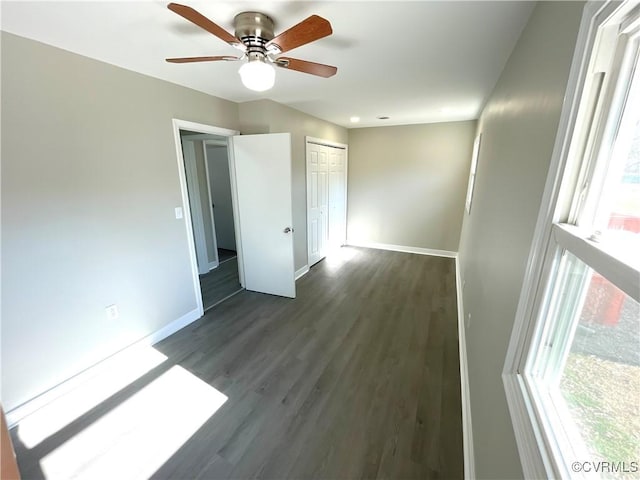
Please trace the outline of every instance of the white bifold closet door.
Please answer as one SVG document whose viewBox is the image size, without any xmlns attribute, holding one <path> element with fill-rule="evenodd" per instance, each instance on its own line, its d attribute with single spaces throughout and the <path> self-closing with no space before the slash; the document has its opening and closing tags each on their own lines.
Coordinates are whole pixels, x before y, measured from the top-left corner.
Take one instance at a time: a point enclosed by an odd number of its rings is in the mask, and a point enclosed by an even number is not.
<svg viewBox="0 0 640 480">
<path fill-rule="evenodd" d="M 329 171 L 328 194 L 329 199 L 328 204 L 329 209 L 328 228 L 328 244 L 329 248 L 339 247 L 345 245 L 346 241 L 346 193 L 347 189 L 346 180 L 346 165 L 345 150 L 340 148 L 328 147 L 329 151 Z"/>
<path fill-rule="evenodd" d="M 307 183 L 308 227 L 308 255 L 309 267 L 325 257 L 328 244 L 328 178 L 329 174 L 328 163 L 328 153 L 325 146 L 314 144 L 307 144 Z"/>
<path fill-rule="evenodd" d="M 346 162 L 345 149 L 307 142 L 307 197 L 308 261 L 309 267 L 326 257 L 329 249 L 344 245 L 346 240 Z"/>
</svg>

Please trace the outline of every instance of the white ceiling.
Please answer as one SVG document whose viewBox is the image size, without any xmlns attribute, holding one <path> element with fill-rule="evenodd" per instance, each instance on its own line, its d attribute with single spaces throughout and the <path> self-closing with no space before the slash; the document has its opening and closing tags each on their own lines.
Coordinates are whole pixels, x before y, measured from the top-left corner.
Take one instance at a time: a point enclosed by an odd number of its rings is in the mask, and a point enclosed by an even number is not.
<svg viewBox="0 0 640 480">
<path fill-rule="evenodd" d="M 533 8 L 533 2 L 511 1 L 337 1 L 329 2 L 307 1 L 204 1 L 176 0 L 192 7 L 233 33 L 232 18 L 241 11 L 260 11 L 274 18 L 276 35 L 314 13 L 331 21 L 333 35 L 288 52 L 286 56 L 338 66 L 337 76 L 327 79 L 277 68 L 276 86 L 268 92 L 259 93 L 246 90 L 239 81 L 237 62 L 170 64 L 163 61 L 167 57 L 214 55 L 235 55 L 237 50 L 167 9 L 165 0 L 101 2 L 85 1 L 59 2 L 2 1 L 0 8 L 2 30 L 236 102 L 267 98 L 342 126 L 357 127 L 437 122 L 475 119 L 492 90 Z M 350 116 L 359 116 L 362 120 L 356 125 L 349 123 Z M 390 116 L 389 120 L 376 120 L 381 115 Z"/>
</svg>

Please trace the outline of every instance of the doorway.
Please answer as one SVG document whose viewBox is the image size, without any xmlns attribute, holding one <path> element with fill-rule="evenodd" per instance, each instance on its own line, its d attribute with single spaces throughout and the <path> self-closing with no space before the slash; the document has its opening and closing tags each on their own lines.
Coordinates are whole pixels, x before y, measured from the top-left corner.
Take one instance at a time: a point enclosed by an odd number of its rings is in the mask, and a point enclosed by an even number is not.
<svg viewBox="0 0 640 480">
<path fill-rule="evenodd" d="M 229 161 L 229 147 L 226 140 L 214 139 L 203 140 L 204 163 L 208 189 L 208 205 L 212 220 L 213 240 L 217 266 L 204 275 L 199 276 L 203 301 L 203 307 L 205 311 L 242 290 L 239 279 L 239 271 L 233 207 Z"/>
<path fill-rule="evenodd" d="M 180 128 L 179 133 L 188 202 L 185 205 L 190 221 L 196 259 L 200 300 L 204 312 L 242 290 L 235 232 L 234 202 L 232 191 L 228 137 L 184 128 Z"/>
<path fill-rule="evenodd" d="M 291 135 L 286 133 L 251 135 L 240 135 L 235 131 L 177 119 L 172 119 L 182 200 L 182 207 L 176 207 L 176 219 L 183 219 L 183 208 L 196 303 L 200 314 L 205 314 L 200 277 L 208 273 L 228 255 L 233 256 L 233 252 L 218 251 L 217 244 L 225 241 L 214 234 L 215 248 L 207 248 L 206 212 L 210 211 L 214 218 L 211 222 L 211 229 L 216 228 L 212 194 L 208 198 L 192 193 L 200 190 L 206 193 L 212 185 L 200 188 L 196 163 L 196 148 L 193 141 L 203 141 L 203 159 L 209 142 L 213 146 L 226 145 L 227 150 L 233 218 L 238 270 L 238 281 L 242 288 L 261 293 L 295 298 L 295 283 L 292 218 L 291 147 Z"/>
</svg>

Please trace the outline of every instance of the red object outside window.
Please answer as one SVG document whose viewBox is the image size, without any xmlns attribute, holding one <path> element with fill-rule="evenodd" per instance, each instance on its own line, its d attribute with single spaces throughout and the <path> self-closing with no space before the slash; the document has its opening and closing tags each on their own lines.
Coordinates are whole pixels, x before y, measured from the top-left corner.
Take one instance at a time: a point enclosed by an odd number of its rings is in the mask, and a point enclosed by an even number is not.
<svg viewBox="0 0 640 480">
<path fill-rule="evenodd" d="M 602 325 L 614 326 L 618 323 L 623 306 L 625 297 L 624 293 L 615 287 L 598 274 L 594 273 L 592 277 L 587 295 L 583 312 L 583 320 Z M 640 218 L 636 217 L 618 214 L 613 213 L 610 218 L 608 228 L 612 230 L 622 230 L 635 233 L 640 233 Z"/>
</svg>

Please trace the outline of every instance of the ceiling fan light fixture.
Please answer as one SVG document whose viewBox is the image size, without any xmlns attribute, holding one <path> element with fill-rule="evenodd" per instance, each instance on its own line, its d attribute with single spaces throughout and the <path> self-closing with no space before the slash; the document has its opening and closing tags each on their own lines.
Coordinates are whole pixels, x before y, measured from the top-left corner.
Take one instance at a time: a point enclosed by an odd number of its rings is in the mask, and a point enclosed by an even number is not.
<svg viewBox="0 0 640 480">
<path fill-rule="evenodd" d="M 243 51 L 243 56 L 206 56 L 171 58 L 165 60 L 170 63 L 183 63 L 248 60 L 239 70 L 241 80 L 245 87 L 254 91 L 262 92 L 271 89 L 275 82 L 275 67 L 296 71 L 324 78 L 329 78 L 337 73 L 337 67 L 288 57 L 277 57 L 281 54 L 325 37 L 332 34 L 332 28 L 329 21 L 317 15 L 312 15 L 276 36 L 274 34 L 274 22 L 268 15 L 253 11 L 241 12 L 234 17 L 235 31 L 233 35 L 191 7 L 175 3 L 169 3 L 167 8 L 188 21 L 217 37 L 231 46 Z"/>
<path fill-rule="evenodd" d="M 239 74 L 242 82 L 245 87 L 251 90 L 259 92 L 265 91 L 270 89 L 274 86 L 275 80 L 275 68 L 261 59 L 254 59 L 256 60 L 251 60 L 241 66 L 239 70 Z"/>
</svg>

